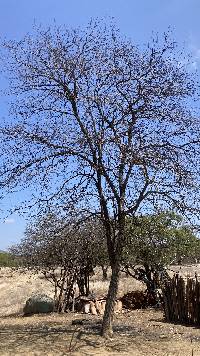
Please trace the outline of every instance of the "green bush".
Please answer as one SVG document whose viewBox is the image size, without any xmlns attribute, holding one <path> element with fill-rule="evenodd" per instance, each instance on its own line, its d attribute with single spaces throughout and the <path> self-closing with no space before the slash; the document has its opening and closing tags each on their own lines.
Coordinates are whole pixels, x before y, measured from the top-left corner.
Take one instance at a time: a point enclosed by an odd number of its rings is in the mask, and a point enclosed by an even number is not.
<svg viewBox="0 0 200 356">
<path fill-rule="evenodd" d="M 0 267 L 16 267 L 18 266 L 18 262 L 16 258 L 14 256 L 7 252 L 0 252 Z"/>
</svg>

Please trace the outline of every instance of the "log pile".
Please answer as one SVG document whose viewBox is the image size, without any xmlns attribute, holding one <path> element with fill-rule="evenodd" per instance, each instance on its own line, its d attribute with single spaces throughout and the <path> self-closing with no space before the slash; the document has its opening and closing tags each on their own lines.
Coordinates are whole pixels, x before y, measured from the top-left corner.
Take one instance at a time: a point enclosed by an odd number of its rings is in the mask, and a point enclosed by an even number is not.
<svg viewBox="0 0 200 356">
<path fill-rule="evenodd" d="M 93 315 L 104 315 L 106 302 L 106 299 L 96 299 L 90 300 L 89 298 L 85 297 L 80 297 L 78 302 L 75 305 L 75 310 L 79 312 L 86 313 L 86 314 L 90 313 Z M 120 300 L 116 300 L 115 303 L 114 312 L 117 313 L 121 313 L 122 311 L 122 301 Z"/>
</svg>

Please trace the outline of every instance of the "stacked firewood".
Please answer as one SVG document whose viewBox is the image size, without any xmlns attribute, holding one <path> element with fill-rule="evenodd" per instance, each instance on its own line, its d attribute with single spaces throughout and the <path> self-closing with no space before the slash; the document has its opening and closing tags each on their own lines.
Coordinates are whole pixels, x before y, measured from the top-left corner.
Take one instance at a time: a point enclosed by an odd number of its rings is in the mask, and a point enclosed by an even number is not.
<svg viewBox="0 0 200 356">
<path fill-rule="evenodd" d="M 86 297 L 81 297 L 83 298 L 80 298 L 78 303 L 76 303 L 75 310 L 81 312 L 86 313 L 86 314 L 90 313 L 93 315 L 104 315 L 106 302 L 106 299 L 96 299 L 90 300 L 90 299 Z M 115 301 L 114 312 L 117 313 L 121 313 L 122 311 L 122 304 L 121 300 L 117 300 Z"/>
</svg>

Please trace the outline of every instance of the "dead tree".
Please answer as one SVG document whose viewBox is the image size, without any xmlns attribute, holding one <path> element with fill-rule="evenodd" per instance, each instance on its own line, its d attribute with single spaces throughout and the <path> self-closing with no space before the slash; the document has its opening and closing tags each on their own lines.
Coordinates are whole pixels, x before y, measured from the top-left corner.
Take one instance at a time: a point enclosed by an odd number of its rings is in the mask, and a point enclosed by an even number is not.
<svg viewBox="0 0 200 356">
<path fill-rule="evenodd" d="M 156 40 L 141 50 L 128 40 L 121 37 L 119 32 L 113 25 L 107 26 L 101 23 L 92 22 L 85 30 L 69 30 L 65 28 L 39 29 L 19 42 L 13 41 L 3 42 L 4 54 L 4 70 L 10 72 L 11 82 L 11 93 L 17 96 L 11 107 L 11 120 L 2 125 L 0 130 L 1 150 L 0 185 L 4 194 L 23 188 L 33 192 L 33 200 L 23 206 L 25 210 L 37 205 L 38 209 L 55 205 L 64 211 L 76 208 L 90 216 L 97 214 L 101 217 L 105 232 L 112 273 L 101 333 L 105 336 L 112 334 L 112 321 L 114 313 L 114 304 L 117 294 L 123 250 L 125 243 L 125 216 L 136 216 L 142 211 L 153 211 L 162 206 L 192 213 L 198 211 L 199 193 L 199 115 L 190 109 L 197 89 L 195 80 L 187 70 L 182 54 L 178 57 L 175 43 L 166 35 L 160 43 Z"/>
</svg>

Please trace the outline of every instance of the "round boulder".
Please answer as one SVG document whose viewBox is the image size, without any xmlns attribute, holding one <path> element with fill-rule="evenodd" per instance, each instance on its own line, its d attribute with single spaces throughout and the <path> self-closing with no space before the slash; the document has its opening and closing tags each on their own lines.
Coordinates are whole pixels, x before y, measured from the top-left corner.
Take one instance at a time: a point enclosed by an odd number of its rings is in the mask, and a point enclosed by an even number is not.
<svg viewBox="0 0 200 356">
<path fill-rule="evenodd" d="M 32 296 L 27 300 L 23 310 L 25 316 L 26 315 L 36 314 L 43 313 L 49 313 L 53 312 L 54 308 L 54 300 L 48 296 L 44 294 L 38 294 Z"/>
</svg>

